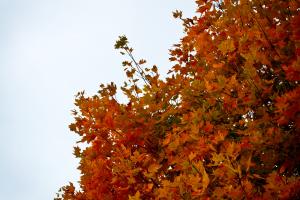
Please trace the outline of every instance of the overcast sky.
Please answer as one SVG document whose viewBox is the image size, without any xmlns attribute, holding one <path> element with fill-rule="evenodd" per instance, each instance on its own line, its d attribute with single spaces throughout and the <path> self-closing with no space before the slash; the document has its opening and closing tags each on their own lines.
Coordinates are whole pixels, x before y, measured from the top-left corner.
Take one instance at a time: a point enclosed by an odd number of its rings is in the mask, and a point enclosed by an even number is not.
<svg viewBox="0 0 300 200">
<path fill-rule="evenodd" d="M 112 47 L 119 35 L 125 34 L 134 48 L 136 57 L 146 59 L 150 65 L 156 64 L 164 75 L 172 65 L 168 61 L 168 49 L 182 37 L 182 27 L 180 22 L 172 18 L 172 11 L 179 9 L 183 11 L 185 16 L 193 16 L 195 5 L 193 0 L 65 0 L 0 0 L 0 137 L 0 199 L 7 200 L 40 200 L 53 199 L 59 188 L 70 181 L 75 182 L 79 181 L 78 162 L 72 154 L 77 137 L 69 131 L 68 125 L 73 120 L 69 110 L 73 109 L 74 96 L 78 91 L 85 90 L 91 95 L 96 94 L 100 83 L 108 83 L 113 81 L 120 87 L 125 79 L 121 63 L 124 58 Z"/>
</svg>

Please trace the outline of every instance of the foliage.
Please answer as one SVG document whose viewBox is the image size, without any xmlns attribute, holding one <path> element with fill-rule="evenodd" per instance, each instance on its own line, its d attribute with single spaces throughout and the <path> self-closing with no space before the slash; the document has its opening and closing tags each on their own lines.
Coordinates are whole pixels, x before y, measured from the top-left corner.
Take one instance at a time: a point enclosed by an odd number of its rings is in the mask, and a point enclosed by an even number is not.
<svg viewBox="0 0 300 200">
<path fill-rule="evenodd" d="M 87 98 L 83 92 L 78 93 L 76 100 L 75 122 L 70 125 L 70 129 L 80 135 L 82 143 L 88 143 L 86 148 L 75 147 L 74 153 L 80 160 L 79 170 L 81 171 L 80 190 L 76 190 L 72 183 L 61 188 L 57 199 L 87 200 L 107 199 L 299 199 L 300 191 L 299 167 L 300 163 L 299 148 L 300 134 L 300 90 L 299 86 L 300 56 L 300 1 L 294 0 L 197 0 L 197 16 L 183 19 L 181 11 L 175 11 L 173 16 L 182 20 L 186 34 L 170 52 L 170 60 L 175 62 L 166 79 L 162 80 L 159 76 L 157 67 L 144 68 L 145 60 L 136 61 L 125 36 L 121 36 L 115 46 L 121 53 L 129 56 L 130 60 L 122 62 L 128 79 L 121 89 L 128 98 L 128 103 L 119 103 L 115 96 L 117 89 L 116 84 L 101 85 L 99 94 Z"/>
</svg>

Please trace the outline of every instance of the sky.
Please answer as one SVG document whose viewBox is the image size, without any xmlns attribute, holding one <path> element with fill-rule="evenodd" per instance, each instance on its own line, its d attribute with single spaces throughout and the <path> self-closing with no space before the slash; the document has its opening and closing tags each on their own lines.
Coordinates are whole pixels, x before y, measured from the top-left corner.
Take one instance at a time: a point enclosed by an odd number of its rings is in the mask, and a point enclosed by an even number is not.
<svg viewBox="0 0 300 200">
<path fill-rule="evenodd" d="M 30 200 L 53 199 L 59 188 L 65 185 L 70 181 L 75 183 L 79 180 L 78 161 L 73 155 L 73 147 L 79 139 L 76 135 L 69 131 L 68 126 L 73 120 L 70 110 L 74 109 L 74 95 L 79 91 L 85 90 L 88 95 L 95 95 L 101 83 L 115 82 L 120 87 L 125 79 L 121 63 L 125 58 L 114 48 L 114 44 L 119 35 L 125 34 L 128 38 L 131 46 L 135 49 L 134 54 L 137 59 L 143 58 L 148 61 L 149 67 L 156 63 L 163 76 L 173 66 L 168 60 L 168 51 L 183 35 L 183 29 L 180 21 L 173 18 L 171 12 L 177 9 L 182 10 L 185 16 L 190 17 L 194 15 L 195 7 L 193 0 L 82 0 L 0 0 L 0 138 L 0 199 L 11 200 Z"/>
</svg>

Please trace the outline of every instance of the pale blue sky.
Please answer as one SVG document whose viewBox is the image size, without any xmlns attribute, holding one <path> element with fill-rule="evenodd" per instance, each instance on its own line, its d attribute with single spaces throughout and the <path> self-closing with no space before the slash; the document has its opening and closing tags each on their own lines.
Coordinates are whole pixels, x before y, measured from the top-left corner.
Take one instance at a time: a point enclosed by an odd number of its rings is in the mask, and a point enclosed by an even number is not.
<svg viewBox="0 0 300 200">
<path fill-rule="evenodd" d="M 182 37 L 181 22 L 172 18 L 172 11 L 179 9 L 184 11 L 185 16 L 193 16 L 195 7 L 193 0 L 90 0 L 0 0 L 0 137 L 0 199 L 7 200 L 36 200 L 53 199 L 58 189 L 69 181 L 75 182 L 79 180 L 79 173 L 76 169 L 78 162 L 72 154 L 76 139 L 76 135 L 69 131 L 68 124 L 73 120 L 69 110 L 73 109 L 74 94 L 84 89 L 91 95 L 96 94 L 99 84 L 113 81 L 120 87 L 125 79 L 121 64 L 123 57 L 113 47 L 115 41 L 119 35 L 125 34 L 134 48 L 136 57 L 146 59 L 150 65 L 156 64 L 164 75 L 171 66 L 168 60 L 168 49 Z"/>
</svg>

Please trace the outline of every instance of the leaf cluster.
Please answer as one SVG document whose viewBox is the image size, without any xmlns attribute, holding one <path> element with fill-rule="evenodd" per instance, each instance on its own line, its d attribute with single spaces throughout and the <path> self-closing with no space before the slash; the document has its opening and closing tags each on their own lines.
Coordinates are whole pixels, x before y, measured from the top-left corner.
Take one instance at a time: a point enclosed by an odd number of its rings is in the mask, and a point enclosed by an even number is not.
<svg viewBox="0 0 300 200">
<path fill-rule="evenodd" d="M 183 18 L 182 11 L 174 11 L 174 17 L 182 21 L 186 35 L 170 51 L 170 59 L 174 64 L 166 79 L 160 79 L 157 67 L 147 68 L 145 59 L 136 62 L 126 36 L 121 36 L 114 47 L 129 57 L 123 63 L 124 70 L 128 78 L 121 89 L 128 99 L 127 103 L 119 103 L 115 96 L 117 89 L 115 84 L 101 85 L 98 95 L 87 97 L 80 92 L 74 101 L 78 109 L 75 113 L 75 122 L 69 128 L 81 137 L 80 143 L 88 143 L 86 148 L 75 147 L 74 152 L 75 156 L 80 158 L 80 164 L 78 168 L 81 172 L 80 189 L 76 190 L 72 183 L 62 187 L 57 199 L 87 200 L 106 199 L 294 199 L 300 199 L 299 157 L 300 137 L 300 84 L 300 2 L 296 0 L 222 0 L 197 0 L 197 15 L 192 18 Z"/>
</svg>

